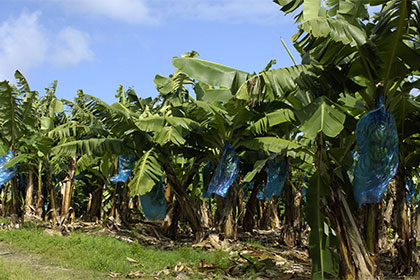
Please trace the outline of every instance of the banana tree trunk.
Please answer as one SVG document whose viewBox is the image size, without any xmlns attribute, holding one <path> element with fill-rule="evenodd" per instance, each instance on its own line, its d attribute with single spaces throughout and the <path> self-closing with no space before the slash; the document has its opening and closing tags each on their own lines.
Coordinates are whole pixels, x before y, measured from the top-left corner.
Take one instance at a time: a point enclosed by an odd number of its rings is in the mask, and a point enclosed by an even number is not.
<svg viewBox="0 0 420 280">
<path fill-rule="evenodd" d="M 380 220 L 379 229 L 379 250 L 383 250 L 388 251 L 392 249 L 394 245 L 393 246 L 393 242 L 389 237 L 389 233 L 388 229 L 393 229 L 392 222 L 393 224 L 392 216 L 394 208 L 396 190 L 395 185 L 395 180 L 392 180 L 388 187 L 389 191 L 382 201 L 381 206 L 381 212 L 379 216 Z"/>
<path fill-rule="evenodd" d="M 128 206 L 130 197 L 129 194 L 129 189 L 127 183 L 125 183 L 119 187 L 119 201 L 118 206 L 121 220 L 125 225 L 129 225 L 128 218 Z"/>
<path fill-rule="evenodd" d="M 171 186 L 168 182 L 166 185 L 165 197 L 167 204 L 167 213 L 165 218 L 162 224 L 162 233 L 166 236 L 172 239 L 173 239 L 177 236 L 176 235 L 181 214 L 181 209 L 178 201 L 175 197 Z"/>
<path fill-rule="evenodd" d="M 199 203 L 200 212 L 200 216 L 201 220 L 200 221 L 203 228 L 208 229 L 212 226 L 211 209 L 208 207 L 211 205 L 202 200 L 200 200 Z"/>
<path fill-rule="evenodd" d="M 66 179 L 65 180 L 64 189 L 64 193 L 62 202 L 61 213 L 61 217 L 63 218 L 67 216 L 69 209 L 71 205 L 73 189 L 74 182 L 74 178 L 76 167 L 76 156 L 71 156 L 70 159 L 69 166 Z"/>
<path fill-rule="evenodd" d="M 49 196 L 48 198 L 49 200 L 49 207 L 51 214 L 52 225 L 55 225 L 56 222 L 58 217 L 55 200 L 55 194 L 54 187 L 52 183 L 52 176 L 49 162 L 48 161 L 45 165 L 45 184 L 47 192 Z"/>
<path fill-rule="evenodd" d="M 98 187 L 92 192 L 91 197 L 90 203 L 90 207 L 88 207 L 86 218 L 87 221 L 93 221 L 97 219 L 101 220 L 101 207 L 103 196 L 103 187 L 102 185 L 98 185 Z"/>
<path fill-rule="evenodd" d="M 25 213 L 28 213 L 32 211 L 31 209 L 33 206 L 33 193 L 34 189 L 33 176 L 33 172 L 32 167 L 28 172 L 28 179 L 26 192 L 25 199 L 25 204 L 24 209 Z"/>
<path fill-rule="evenodd" d="M 414 218 L 414 224 L 413 228 L 415 233 L 415 238 L 416 242 L 420 242 L 420 207 L 417 206 L 415 209 L 414 215 L 413 220 Z"/>
<path fill-rule="evenodd" d="M 365 237 L 367 248 L 367 250 L 371 253 L 375 263 L 379 265 L 378 261 L 379 247 L 379 209 L 380 205 L 376 203 L 372 203 L 374 204 L 369 204 L 365 206 L 365 222 L 366 228 Z"/>
<path fill-rule="evenodd" d="M 237 238 L 237 226 L 235 213 L 235 209 L 237 205 L 237 197 L 238 193 L 233 185 L 231 186 L 227 194 L 226 198 L 217 197 L 217 205 L 219 214 L 217 223 L 220 232 L 222 232 L 225 238 L 236 240 Z"/>
<path fill-rule="evenodd" d="M 409 208 L 407 204 L 406 195 L 406 187 L 405 189 L 406 180 L 405 173 L 400 163 L 396 177 L 396 220 L 396 230 L 398 234 L 398 239 L 396 243 L 398 254 L 397 261 L 395 265 L 395 269 L 399 272 L 404 274 L 411 273 L 418 270 L 418 265 L 414 258 L 414 252 L 417 250 L 415 245 L 414 238 L 412 238 L 410 229 Z"/>
<path fill-rule="evenodd" d="M 291 180 L 291 175 L 290 164 L 288 164 L 288 178 L 285 184 L 283 192 L 283 196 L 285 205 L 284 224 L 281 233 L 282 239 L 286 245 L 291 246 L 297 246 L 300 242 L 301 222 L 302 216 L 301 218 L 300 207 L 301 195 L 300 191 L 293 192 L 293 186 Z"/>
<path fill-rule="evenodd" d="M 264 175 L 261 173 L 256 176 L 254 183 L 253 189 L 252 189 L 250 197 L 246 205 L 245 218 L 244 216 L 243 226 L 243 230 L 247 232 L 251 232 L 254 228 L 256 223 L 255 215 L 257 211 L 258 202 L 257 195 L 261 187 L 263 181 Z"/>
<path fill-rule="evenodd" d="M 186 193 L 186 189 L 190 184 L 194 175 L 191 171 L 187 176 L 182 183 L 178 179 L 175 174 L 174 170 L 172 168 L 169 164 L 165 164 L 165 170 L 169 183 L 173 189 L 173 190 L 181 208 L 186 215 L 193 231 L 196 235 L 197 240 L 202 238 L 203 233 L 203 229 L 201 225 L 200 220 L 197 213 L 198 213 L 189 200 Z"/>
<path fill-rule="evenodd" d="M 11 180 L 11 192 L 12 198 L 11 209 L 10 214 L 11 212 L 11 223 L 14 224 L 18 223 L 18 218 L 21 214 L 20 204 L 19 197 L 19 192 L 17 179 L 16 177 Z"/>
<path fill-rule="evenodd" d="M 9 188 L 10 183 L 6 183 L 2 189 L 2 202 L 1 200 L 2 206 L 1 210 L 2 212 L 2 217 L 5 217 L 6 215 L 8 206 L 7 205 L 7 199 Z"/>
<path fill-rule="evenodd" d="M 330 220 L 339 240 L 339 253 L 340 279 L 381 279 L 380 271 L 374 260 L 366 248 L 366 246 L 360 234 L 358 226 L 351 211 L 344 195 L 340 189 L 336 189 L 332 194 L 330 203 L 331 207 L 327 213 Z"/>
<path fill-rule="evenodd" d="M 292 167 L 290 156 L 287 159 L 287 178 L 282 195 L 285 206 L 284 220 L 284 224 L 281 233 L 282 239 L 286 245 L 291 246 L 298 246 L 301 240 L 302 222 L 302 216 L 300 204 L 301 204 L 302 196 L 301 191 L 302 185 L 298 183 L 295 187 L 292 183 L 292 174 L 291 165 Z"/>
<path fill-rule="evenodd" d="M 42 218 L 44 210 L 44 200 L 42 190 L 42 166 L 43 168 L 42 162 L 40 159 L 38 162 L 38 168 L 37 172 L 38 178 L 37 199 L 36 209 L 36 213 L 39 218 Z"/>
<path fill-rule="evenodd" d="M 274 229 L 276 230 L 280 229 L 281 225 L 281 222 L 279 217 L 278 208 L 278 202 L 279 198 L 277 197 L 273 197 L 269 204 L 269 223 L 270 229 Z"/>
<path fill-rule="evenodd" d="M 178 201 L 173 195 L 169 201 L 167 209 L 167 214 L 163 222 L 162 227 L 162 231 L 164 235 L 172 239 L 176 237 L 178 226 L 179 221 L 181 216 L 181 208 Z"/>
<path fill-rule="evenodd" d="M 111 207 L 109 213 L 108 212 L 109 217 L 112 217 L 116 219 L 118 218 L 116 207 L 116 186 L 115 186 L 111 193 L 110 199 Z"/>
</svg>

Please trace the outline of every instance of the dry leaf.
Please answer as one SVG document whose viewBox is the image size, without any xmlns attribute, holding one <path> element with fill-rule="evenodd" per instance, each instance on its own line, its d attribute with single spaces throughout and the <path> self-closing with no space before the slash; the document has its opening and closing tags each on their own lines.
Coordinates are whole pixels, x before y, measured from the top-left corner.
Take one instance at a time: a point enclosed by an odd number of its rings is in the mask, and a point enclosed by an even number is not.
<svg viewBox="0 0 420 280">
<path fill-rule="evenodd" d="M 137 272 L 132 272 L 127 275 L 128 278 L 141 278 L 145 276 L 141 271 L 135 271 Z"/>
<path fill-rule="evenodd" d="M 110 272 L 108 275 L 108 277 L 112 278 L 116 278 L 122 276 L 122 275 L 123 274 L 119 273 Z"/>
</svg>

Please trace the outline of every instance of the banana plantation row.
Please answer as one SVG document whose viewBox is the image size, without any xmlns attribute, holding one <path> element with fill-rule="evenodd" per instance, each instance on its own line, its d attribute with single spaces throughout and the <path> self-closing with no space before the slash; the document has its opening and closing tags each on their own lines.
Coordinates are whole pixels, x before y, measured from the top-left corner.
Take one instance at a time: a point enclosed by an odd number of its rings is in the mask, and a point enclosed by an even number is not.
<svg viewBox="0 0 420 280">
<path fill-rule="evenodd" d="M 420 13 L 417 1 L 360 1 L 343 0 L 330 1 L 324 6 L 313 0 L 275 1 L 284 13 L 295 13 L 298 31 L 292 39 L 302 58 L 302 64 L 273 70 L 274 60 L 256 75 L 197 58 L 196 51 L 172 59 L 176 71 L 168 77 L 157 75 L 154 81 L 159 94 L 156 98 L 139 98 L 133 88 L 118 87 L 115 104 L 110 105 L 80 90 L 74 101 L 58 100 L 55 94 L 57 84 L 53 83 L 42 97 L 31 89 L 21 73 L 16 71 L 16 86 L 6 81 L 0 83 L 0 126 L 1 156 L 12 150 L 14 157 L 3 166 L 3 170 L 17 168 L 17 175 L 1 188 L 1 213 L 16 222 L 25 215 L 32 215 L 62 225 L 76 217 L 88 220 L 118 221 L 129 224 L 146 218 L 162 220 L 160 231 L 167 236 L 175 239 L 181 223 L 188 226 L 199 241 L 210 228 L 216 230 L 225 238 L 236 239 L 238 231 L 252 231 L 257 228 L 273 228 L 281 231 L 281 243 L 301 247 L 306 227 L 310 227 L 309 242 L 313 278 L 377 279 L 382 277 L 381 259 L 392 256 L 394 272 L 409 274 L 418 271 L 418 244 L 420 240 L 420 219 L 416 189 L 420 160 L 419 148 L 420 98 L 416 97 L 420 64 L 419 39 Z M 281 177 L 276 191 L 270 194 L 267 188 L 275 176 Z M 272 174 L 272 163 L 280 163 L 282 171 Z M 121 162 L 128 158 L 133 166 L 124 171 Z M 379 6 L 377 14 L 369 15 L 369 7 Z M 153 213 L 154 209 L 163 209 L 163 213 Z"/>
</svg>

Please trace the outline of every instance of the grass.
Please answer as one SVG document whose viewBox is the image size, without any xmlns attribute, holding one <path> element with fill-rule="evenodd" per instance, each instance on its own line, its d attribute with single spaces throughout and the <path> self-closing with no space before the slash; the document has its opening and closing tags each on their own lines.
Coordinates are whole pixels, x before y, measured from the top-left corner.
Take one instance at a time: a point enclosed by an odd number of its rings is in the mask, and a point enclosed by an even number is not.
<svg viewBox="0 0 420 280">
<path fill-rule="evenodd" d="M 20 263 L 15 261 L 15 259 L 4 258 L 0 258 L 0 280 L 17 280 L 24 279 L 39 280 L 52 279 L 57 280 L 80 279 L 103 279 L 107 276 L 104 273 L 81 270 L 76 271 L 54 267 L 51 267 L 46 264 L 42 266 L 38 264 L 33 266 L 33 263 L 25 263 L 27 262 Z"/>
<path fill-rule="evenodd" d="M 47 235 L 40 229 L 31 227 L 18 230 L 0 230 L 0 241 L 6 242 L 14 248 L 22 249 L 30 253 L 34 253 L 40 255 L 45 260 L 52 263 L 57 266 L 97 272 L 107 273 L 112 272 L 126 274 L 130 272 L 140 270 L 146 274 L 150 274 L 160 271 L 168 266 L 172 267 L 181 262 L 193 267 L 198 267 L 199 262 L 203 259 L 206 262 L 214 263 L 222 269 L 226 268 L 229 264 L 229 253 L 222 251 L 209 252 L 201 249 L 196 249 L 188 247 L 183 247 L 172 250 L 166 250 L 143 246 L 136 243 L 137 242 L 129 243 L 111 237 L 90 235 L 75 232 L 70 236 L 66 237 L 55 235 Z M 137 267 L 127 260 L 127 256 L 141 263 Z M 0 272 L 5 264 L 0 263 Z M 26 269 L 21 269 L 23 274 Z"/>
</svg>

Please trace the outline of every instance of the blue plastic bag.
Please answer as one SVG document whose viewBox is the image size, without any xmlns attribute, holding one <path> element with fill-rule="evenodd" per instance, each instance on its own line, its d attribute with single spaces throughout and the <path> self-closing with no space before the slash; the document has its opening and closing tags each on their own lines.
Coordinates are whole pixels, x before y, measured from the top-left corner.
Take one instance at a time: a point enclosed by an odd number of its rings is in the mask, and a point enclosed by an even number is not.
<svg viewBox="0 0 420 280">
<path fill-rule="evenodd" d="M 359 204 L 372 203 L 379 203 L 386 191 L 388 184 L 396 174 L 398 166 L 398 133 L 395 119 L 392 113 L 386 111 L 381 99 L 377 108 L 368 113 L 359 120 L 356 127 L 356 140 L 360 153 L 358 160 L 354 169 L 354 195 L 356 200 Z"/>
<path fill-rule="evenodd" d="M 150 192 L 140 196 L 141 206 L 144 213 L 147 219 L 152 220 L 157 220 L 164 219 L 166 215 L 166 210 L 167 206 L 165 196 L 164 188 L 164 184 L 160 181 L 161 182 L 157 182 Z"/>
<path fill-rule="evenodd" d="M 282 157 L 278 156 L 273 159 L 268 161 L 267 179 L 267 183 L 264 187 L 262 194 L 262 198 L 259 196 L 260 199 L 265 198 L 269 200 L 274 196 L 279 196 L 283 190 L 287 177 L 287 162 L 286 157 L 280 158 Z"/>
<path fill-rule="evenodd" d="M 119 182 L 125 183 L 133 170 L 136 162 L 136 156 L 132 155 L 120 155 L 118 159 L 119 164 L 119 168 L 118 173 L 117 175 L 110 178 L 111 183 L 115 184 Z"/>
<path fill-rule="evenodd" d="M 408 203 L 411 199 L 412 199 L 416 192 L 416 187 L 417 187 L 412 179 L 413 178 L 406 178 L 406 183 L 405 187 L 407 192 L 406 193 L 406 199 Z"/>
<path fill-rule="evenodd" d="M 222 157 L 214 173 L 209 185 L 207 192 L 209 195 L 214 193 L 223 197 L 227 197 L 226 196 L 230 187 L 233 183 L 239 173 L 239 158 L 236 153 L 234 148 L 227 144 L 224 148 L 224 152 Z"/>
<path fill-rule="evenodd" d="M 0 158 L 0 187 L 2 186 L 14 177 L 16 176 L 17 170 L 17 164 L 12 167 L 8 168 L 3 168 L 3 165 L 10 161 L 14 156 L 12 151 L 9 151 L 9 152 L 1 157 Z"/>
<path fill-rule="evenodd" d="M 210 172 L 212 167 L 212 163 L 210 162 L 209 162 L 203 167 L 202 171 L 203 181 L 203 190 L 202 197 L 205 198 L 210 198 L 211 196 L 211 195 L 208 191 L 208 187 L 211 179 Z"/>
<path fill-rule="evenodd" d="M 303 186 L 301 190 L 302 197 L 304 202 L 306 203 L 307 202 L 306 195 L 307 191 L 307 187 Z"/>
</svg>

